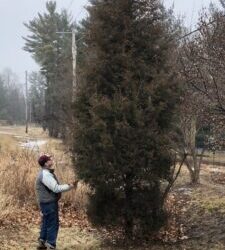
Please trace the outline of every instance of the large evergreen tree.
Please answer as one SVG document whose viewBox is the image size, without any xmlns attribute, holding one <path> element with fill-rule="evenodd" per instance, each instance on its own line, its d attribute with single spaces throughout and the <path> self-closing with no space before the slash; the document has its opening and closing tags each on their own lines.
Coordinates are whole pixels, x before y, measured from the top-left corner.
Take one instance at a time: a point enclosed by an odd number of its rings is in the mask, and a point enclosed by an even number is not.
<svg viewBox="0 0 225 250">
<path fill-rule="evenodd" d="M 164 200 L 160 182 L 168 179 L 171 163 L 171 155 L 169 141 L 167 136 L 171 128 L 171 124 L 175 107 L 178 100 L 178 88 L 177 77 L 174 72 L 176 28 L 171 13 L 167 12 L 159 0 L 92 0 L 88 10 L 90 15 L 83 24 L 85 33 L 83 42 L 85 46 L 83 47 L 85 56 L 82 73 L 84 80 L 78 89 L 74 112 L 76 124 L 74 130 L 74 161 L 79 177 L 89 184 L 94 190 L 91 196 L 89 210 L 90 217 L 94 223 L 108 225 L 123 225 L 127 236 L 131 236 L 135 227 L 144 231 L 158 228 L 164 220 L 163 204 Z"/>
</svg>

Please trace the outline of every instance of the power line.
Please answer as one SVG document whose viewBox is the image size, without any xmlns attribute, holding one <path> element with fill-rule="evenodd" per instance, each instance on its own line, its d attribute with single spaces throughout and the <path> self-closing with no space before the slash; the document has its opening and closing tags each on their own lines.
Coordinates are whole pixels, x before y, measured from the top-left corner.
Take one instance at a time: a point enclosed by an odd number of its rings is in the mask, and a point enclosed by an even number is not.
<svg viewBox="0 0 225 250">
<path fill-rule="evenodd" d="M 190 36 L 195 33 L 201 31 L 202 27 L 200 27 L 182 36 L 177 39 L 179 41 L 185 39 L 185 38 Z M 83 6 L 81 10 L 77 15 L 75 18 L 75 21 L 85 9 L 86 6 L 87 8 L 87 5 L 86 5 L 84 6 Z M 210 22 L 206 24 L 205 23 L 205 27 L 207 27 L 211 25 L 216 22 L 217 22 L 218 19 L 215 19 Z M 74 0 L 72 0 L 70 4 L 70 8 L 71 6 L 72 5 Z M 85 37 L 81 37 L 79 40 L 83 39 Z M 220 16 L 223 17 L 225 17 L 225 15 Z"/>
<path fill-rule="evenodd" d="M 83 5 L 85 6 L 82 6 L 80 11 L 78 13 L 75 18 L 75 22 L 77 19 L 81 14 L 85 9 L 86 11 L 85 7 L 86 9 L 87 5 Z M 67 11 L 68 13 L 71 8 L 74 2 L 74 0 L 71 0 L 67 8 Z"/>
<path fill-rule="evenodd" d="M 195 11 L 195 0 L 193 3 L 191 16 L 190 23 L 190 29 L 191 31 L 193 26 L 193 22 Z"/>
<path fill-rule="evenodd" d="M 177 39 L 179 41 L 185 39 L 185 38 L 190 36 L 191 35 L 197 32 L 201 31 L 202 27 L 200 27 L 182 36 Z M 215 19 L 210 22 L 206 24 L 205 23 L 205 27 L 207 27 L 211 25 L 216 22 L 217 22 L 217 19 Z M 85 37 L 82 37 L 78 40 L 80 40 Z M 222 17 L 225 17 L 225 15 L 222 15 Z"/>
<path fill-rule="evenodd" d="M 74 2 L 74 0 L 71 0 L 67 8 L 67 13 L 73 4 Z"/>
<path fill-rule="evenodd" d="M 84 10 L 86 10 L 87 5 L 86 5 L 84 6 L 83 6 L 78 14 L 76 15 L 75 20 L 76 21 L 80 15 L 81 15 Z"/>
<path fill-rule="evenodd" d="M 202 27 L 200 27 L 188 33 L 183 36 L 182 35 L 179 39 L 178 37 L 178 41 L 183 39 L 197 32 L 201 31 Z M 210 22 L 204 25 L 206 27 L 210 26 L 211 25 L 216 22 L 217 22 L 218 19 L 215 19 Z M 223 15 L 220 17 L 225 17 L 225 15 Z"/>
</svg>

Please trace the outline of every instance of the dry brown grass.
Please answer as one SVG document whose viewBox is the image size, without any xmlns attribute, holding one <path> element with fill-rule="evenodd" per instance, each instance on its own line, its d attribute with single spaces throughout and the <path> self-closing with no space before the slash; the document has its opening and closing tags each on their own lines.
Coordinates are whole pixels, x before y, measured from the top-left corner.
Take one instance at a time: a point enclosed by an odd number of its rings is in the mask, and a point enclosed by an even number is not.
<svg viewBox="0 0 225 250">
<path fill-rule="evenodd" d="M 8 135 L 3 135 L 5 134 L 1 135 L 0 136 L 0 153 L 2 152 L 11 151 L 15 150 L 16 146 L 15 145 L 16 140 Z"/>
<path fill-rule="evenodd" d="M 14 135 L 21 136 L 20 139 L 14 137 L 10 134 L 0 134 L 0 203 L 2 199 L 7 200 L 7 197 L 10 197 L 11 203 L 9 204 L 36 204 L 35 191 L 34 187 L 36 178 L 39 168 L 37 161 L 40 154 L 45 153 L 53 155 L 55 160 L 55 171 L 61 183 L 71 183 L 76 177 L 72 165 L 69 154 L 65 152 L 65 148 L 60 140 L 52 139 L 45 136 L 39 128 L 35 128 L 31 138 L 38 137 L 38 133 L 46 139 L 47 139 L 47 144 L 41 147 L 37 150 L 23 149 L 19 147 L 18 140 L 24 140 L 23 138 L 22 129 L 17 128 L 17 130 L 13 131 Z M 79 210 L 85 211 L 88 200 L 88 187 L 80 182 L 77 189 L 64 194 L 62 200 L 63 203 L 67 206 L 72 206 Z M 9 131 L 8 130 L 4 128 L 4 131 Z"/>
<path fill-rule="evenodd" d="M 34 200 L 34 186 L 35 174 L 36 172 L 34 167 L 35 165 L 35 160 L 32 154 L 18 150 L 13 151 L 5 152 L 1 153 L 0 166 L 1 166 L 0 173 L 0 180 L 1 178 L 0 186 L 0 190 L 6 194 L 15 198 L 15 202 L 26 202 Z"/>
<path fill-rule="evenodd" d="M 39 217 L 38 212 L 33 209 L 33 205 L 36 205 L 35 188 L 35 179 L 40 168 L 36 162 L 40 154 L 47 153 L 54 156 L 56 174 L 62 184 L 74 181 L 76 177 L 73 168 L 70 156 L 63 144 L 60 140 L 52 139 L 47 136 L 40 128 L 34 128 L 26 135 L 23 127 L 0 127 L 0 219 L 0 249 L 36 249 L 36 240 L 38 237 L 39 230 L 37 226 L 39 222 Z M 60 203 L 69 209 L 61 209 L 67 213 L 60 215 L 61 219 L 62 227 L 60 231 L 58 245 L 60 249 L 99 249 L 101 244 L 101 237 L 94 232 L 90 231 L 89 224 L 86 219 L 86 216 L 82 213 L 86 210 L 88 199 L 89 188 L 80 182 L 77 189 L 64 194 Z M 25 149 L 21 148 L 19 143 L 37 139 L 46 140 L 47 144 L 39 148 L 29 149 Z M 74 206 L 76 211 L 80 211 L 82 214 L 74 213 Z"/>
<path fill-rule="evenodd" d="M 47 138 L 48 136 L 47 132 L 43 131 L 43 129 L 37 126 L 30 126 L 28 130 L 28 134 L 25 133 L 25 127 L 23 126 L 18 126 L 14 125 L 16 126 L 0 126 L 0 131 L 2 132 L 1 134 L 15 135 L 24 136 L 22 137 L 36 138 L 40 139 L 41 138 Z"/>
<path fill-rule="evenodd" d="M 16 209 L 16 204 L 15 206 L 14 198 L 11 196 L 5 194 L 1 192 L 0 193 L 0 222 L 3 222 L 7 216 L 10 216 L 8 215 L 13 214 Z"/>
</svg>

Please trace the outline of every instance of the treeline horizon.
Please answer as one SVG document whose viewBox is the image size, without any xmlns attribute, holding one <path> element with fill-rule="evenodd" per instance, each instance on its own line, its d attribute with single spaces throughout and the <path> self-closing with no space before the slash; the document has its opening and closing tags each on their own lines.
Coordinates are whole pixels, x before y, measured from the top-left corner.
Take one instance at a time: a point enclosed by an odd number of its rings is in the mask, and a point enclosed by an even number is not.
<svg viewBox="0 0 225 250">
<path fill-rule="evenodd" d="M 2 123 L 12 125 L 16 123 L 19 124 L 24 124 L 25 122 L 25 97 L 23 89 L 23 85 L 19 82 L 19 79 L 15 73 L 10 69 L 4 69 L 0 74 L 0 122 L 2 119 Z"/>
</svg>

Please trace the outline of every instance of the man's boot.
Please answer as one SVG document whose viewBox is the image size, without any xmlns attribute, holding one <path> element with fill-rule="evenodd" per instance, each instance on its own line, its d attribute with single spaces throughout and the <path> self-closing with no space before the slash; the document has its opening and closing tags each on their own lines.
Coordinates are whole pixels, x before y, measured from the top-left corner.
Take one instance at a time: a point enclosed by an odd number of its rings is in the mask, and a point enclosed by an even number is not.
<svg viewBox="0 0 225 250">
<path fill-rule="evenodd" d="M 56 249 L 56 248 L 57 247 L 53 246 L 47 242 L 46 241 L 45 245 L 47 248 L 47 250 L 51 250 Z"/>
<path fill-rule="evenodd" d="M 45 241 L 40 239 L 39 238 L 38 243 L 37 250 L 46 250 L 47 248 L 45 245 Z"/>
</svg>

